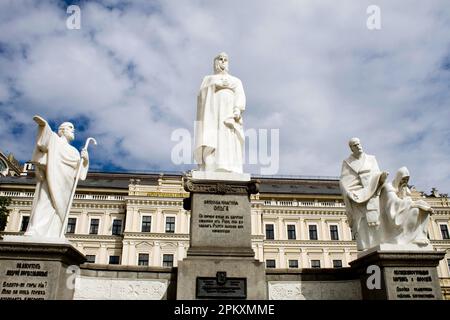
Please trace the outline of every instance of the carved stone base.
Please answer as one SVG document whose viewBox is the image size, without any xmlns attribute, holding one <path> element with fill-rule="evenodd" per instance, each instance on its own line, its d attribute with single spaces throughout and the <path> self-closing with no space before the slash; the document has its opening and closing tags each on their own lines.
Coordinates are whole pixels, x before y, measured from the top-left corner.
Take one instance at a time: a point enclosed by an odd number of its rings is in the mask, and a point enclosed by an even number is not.
<svg viewBox="0 0 450 320">
<path fill-rule="evenodd" d="M 230 181 L 200 181 L 184 176 L 184 189 L 191 194 L 189 200 L 185 201 L 185 209 L 191 210 L 191 231 L 190 246 L 186 259 L 178 263 L 177 299 L 266 299 L 266 292 L 265 268 L 263 263 L 254 259 L 254 252 L 251 245 L 251 219 L 250 194 L 258 192 L 258 182 Z"/>
<path fill-rule="evenodd" d="M 442 300 L 442 295 L 439 279 L 437 273 L 437 267 L 440 260 L 444 258 L 446 252 L 428 251 L 374 251 L 365 255 L 350 263 L 351 267 L 360 275 L 362 294 L 363 300 Z"/>
<path fill-rule="evenodd" d="M 0 241 L 0 300 L 69 300 L 73 299 L 75 285 L 75 274 L 76 268 L 86 260 L 84 256 L 70 244 L 42 243 L 24 243 Z M 72 265 L 73 271 L 67 269 Z"/>
</svg>

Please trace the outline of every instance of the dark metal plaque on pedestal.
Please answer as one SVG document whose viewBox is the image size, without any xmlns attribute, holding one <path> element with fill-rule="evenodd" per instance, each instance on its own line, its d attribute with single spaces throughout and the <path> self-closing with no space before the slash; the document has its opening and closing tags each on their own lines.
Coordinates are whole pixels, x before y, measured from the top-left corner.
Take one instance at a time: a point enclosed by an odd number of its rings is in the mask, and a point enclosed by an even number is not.
<svg viewBox="0 0 450 320">
<path fill-rule="evenodd" d="M 217 277 L 197 277 L 196 286 L 196 298 L 224 299 L 246 299 L 247 295 L 247 287 L 246 278 L 227 278 L 222 281 Z"/>
</svg>

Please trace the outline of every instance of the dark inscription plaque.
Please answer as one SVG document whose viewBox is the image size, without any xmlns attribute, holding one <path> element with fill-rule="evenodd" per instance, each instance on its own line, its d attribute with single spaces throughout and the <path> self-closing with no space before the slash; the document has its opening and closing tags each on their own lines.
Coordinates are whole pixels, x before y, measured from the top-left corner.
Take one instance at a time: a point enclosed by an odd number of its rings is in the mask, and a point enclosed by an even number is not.
<svg viewBox="0 0 450 320">
<path fill-rule="evenodd" d="M 0 300 L 41 300 L 48 299 L 49 292 L 48 288 L 49 272 L 44 263 L 36 262 L 31 262 L 26 261 L 22 262 L 2 261 L 2 265 L 0 277 Z"/>
<path fill-rule="evenodd" d="M 218 279 L 213 277 L 197 277 L 196 288 L 196 298 L 206 298 L 237 299 L 246 299 L 247 295 L 247 291 L 246 278 L 227 278 L 223 283 L 219 283 Z"/>
<path fill-rule="evenodd" d="M 435 287 L 432 275 L 429 269 L 425 268 L 395 268 L 388 273 L 392 284 L 392 289 L 394 289 L 394 299 L 436 299 L 436 290 L 440 289 Z"/>
</svg>

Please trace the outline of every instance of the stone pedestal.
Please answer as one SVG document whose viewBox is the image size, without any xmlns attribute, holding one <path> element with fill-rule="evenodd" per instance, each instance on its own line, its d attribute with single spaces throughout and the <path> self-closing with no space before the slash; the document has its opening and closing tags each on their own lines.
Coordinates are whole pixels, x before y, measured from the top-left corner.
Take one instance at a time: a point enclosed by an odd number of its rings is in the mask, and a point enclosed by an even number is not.
<svg viewBox="0 0 450 320">
<path fill-rule="evenodd" d="M 444 258 L 446 252 L 440 252 L 428 250 L 424 251 L 415 250 L 411 251 L 404 250 L 390 251 L 383 250 L 379 247 L 371 250 L 360 255 L 358 259 L 350 263 L 351 267 L 360 275 L 362 294 L 363 300 L 442 300 L 442 294 L 437 271 L 437 267 L 440 260 Z"/>
<path fill-rule="evenodd" d="M 36 243 L 30 242 L 26 243 L 6 241 L 0 241 L 0 300 L 69 300 L 73 299 L 76 268 L 86 260 L 83 254 L 82 254 L 71 245 L 66 243 Z"/>
<path fill-rule="evenodd" d="M 190 246 L 187 253 L 187 258 L 178 263 L 177 299 L 266 299 L 267 293 L 264 264 L 254 259 L 254 252 L 251 246 L 251 219 L 250 194 L 258 192 L 258 184 L 254 182 L 234 181 L 196 180 L 189 177 L 184 177 L 184 186 L 186 191 L 190 193 L 190 198 L 185 200 L 185 209 L 191 210 Z"/>
</svg>

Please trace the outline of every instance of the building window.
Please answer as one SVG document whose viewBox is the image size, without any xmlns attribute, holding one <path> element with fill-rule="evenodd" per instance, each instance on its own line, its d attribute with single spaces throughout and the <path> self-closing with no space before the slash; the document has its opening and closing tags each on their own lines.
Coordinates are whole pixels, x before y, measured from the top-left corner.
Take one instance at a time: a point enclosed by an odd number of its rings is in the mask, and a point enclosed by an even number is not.
<svg viewBox="0 0 450 320">
<path fill-rule="evenodd" d="M 287 227 L 287 231 L 288 239 L 291 240 L 295 240 L 296 238 L 296 234 L 295 225 L 288 225 Z"/>
<path fill-rule="evenodd" d="M 172 267 L 173 265 L 173 261 L 174 257 L 173 254 L 164 254 L 163 257 L 163 267 Z"/>
<path fill-rule="evenodd" d="M 66 233 L 73 234 L 75 233 L 76 224 L 76 220 L 78 219 L 74 218 L 69 218 L 68 221 L 66 232 Z"/>
<path fill-rule="evenodd" d="M 168 233 L 174 233 L 175 231 L 175 217 L 166 217 L 166 227 L 165 232 Z"/>
<path fill-rule="evenodd" d="M 342 268 L 342 260 L 333 260 L 333 268 Z"/>
<path fill-rule="evenodd" d="M 318 239 L 317 232 L 317 225 L 309 225 L 309 239 L 312 240 L 316 240 Z"/>
<path fill-rule="evenodd" d="M 450 239 L 448 228 L 449 227 L 445 224 L 440 224 L 440 228 L 442 237 L 442 239 Z"/>
<path fill-rule="evenodd" d="M 109 256 L 109 264 L 114 264 L 118 265 L 120 262 L 119 263 L 120 257 L 121 256 Z"/>
<path fill-rule="evenodd" d="M 267 261 L 266 259 L 266 268 L 276 268 L 276 261 L 272 259 L 268 259 Z"/>
<path fill-rule="evenodd" d="M 269 240 L 273 240 L 274 238 L 274 225 L 272 224 L 267 224 L 265 225 L 266 235 L 266 239 Z"/>
<path fill-rule="evenodd" d="M 95 263 L 96 256 L 94 255 L 86 255 L 87 263 Z"/>
<path fill-rule="evenodd" d="M 336 225 L 330 225 L 330 239 L 333 240 L 339 240 L 338 230 L 338 226 Z"/>
<path fill-rule="evenodd" d="M 138 256 L 138 265 L 141 266 L 148 266 L 149 264 L 149 254 L 140 253 Z"/>
<path fill-rule="evenodd" d="M 447 259 L 447 261 L 449 272 L 450 274 L 450 259 Z"/>
<path fill-rule="evenodd" d="M 120 235 L 122 232 L 122 220 L 120 219 L 115 219 L 113 220 L 112 231 L 112 235 Z"/>
<path fill-rule="evenodd" d="M 320 260 L 311 260 L 311 268 L 320 268 Z"/>
<path fill-rule="evenodd" d="M 98 234 L 99 224 L 99 219 L 91 219 L 90 228 L 89 234 Z"/>
<path fill-rule="evenodd" d="M 30 217 L 28 216 L 22 216 L 21 227 L 20 231 L 25 232 L 27 229 L 29 222 Z"/>
<path fill-rule="evenodd" d="M 142 220 L 141 232 L 151 232 L 151 216 L 144 216 L 143 215 Z"/>
<path fill-rule="evenodd" d="M 290 260 L 288 261 L 289 267 L 290 268 L 298 268 L 298 260 Z"/>
</svg>

